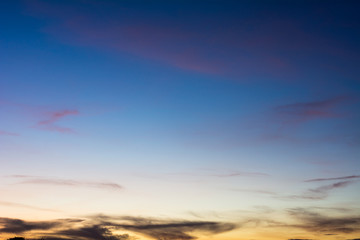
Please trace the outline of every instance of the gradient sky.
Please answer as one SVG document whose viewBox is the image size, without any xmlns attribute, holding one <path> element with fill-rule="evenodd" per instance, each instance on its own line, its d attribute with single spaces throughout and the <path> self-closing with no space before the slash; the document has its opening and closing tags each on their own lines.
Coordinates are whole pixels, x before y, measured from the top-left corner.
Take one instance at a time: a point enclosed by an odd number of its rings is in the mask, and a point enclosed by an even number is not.
<svg viewBox="0 0 360 240">
<path fill-rule="evenodd" d="M 360 238 L 360 1 L 247 1 L 185 0 L 181 1 L 43 0 L 2 0 L 0 6 L 0 240 L 19 235 L 33 240 L 44 236 L 49 240 L 182 240 L 186 239 L 213 240 L 276 240 L 299 239 L 343 240 Z"/>
</svg>

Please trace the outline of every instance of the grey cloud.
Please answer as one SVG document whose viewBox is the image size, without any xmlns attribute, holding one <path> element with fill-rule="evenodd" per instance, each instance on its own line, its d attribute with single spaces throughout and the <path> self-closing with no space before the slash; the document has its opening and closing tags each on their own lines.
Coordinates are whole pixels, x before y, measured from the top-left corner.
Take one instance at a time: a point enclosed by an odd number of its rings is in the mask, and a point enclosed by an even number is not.
<svg viewBox="0 0 360 240">
<path fill-rule="evenodd" d="M 293 217 L 299 221 L 299 224 L 293 226 L 295 227 L 302 228 L 306 230 L 311 232 L 324 233 L 324 234 L 328 233 L 332 234 L 337 233 L 345 233 L 360 232 L 360 216 L 354 216 L 332 217 L 326 216 L 319 213 L 313 211 L 309 211 L 303 208 L 294 208 L 289 210 L 289 214 Z"/>
<path fill-rule="evenodd" d="M 24 233 L 33 231 L 37 231 L 37 236 L 47 235 L 46 239 L 51 240 L 64 240 L 73 239 L 96 240 L 129 240 L 136 239 L 126 233 L 119 235 L 114 235 L 111 230 L 118 230 L 128 232 L 137 233 L 154 239 L 163 240 L 175 240 L 194 239 L 198 238 L 193 234 L 201 232 L 212 235 L 233 230 L 237 227 L 235 224 L 230 223 L 203 221 L 170 220 L 124 216 L 112 217 L 100 215 L 91 217 L 84 219 L 66 219 L 50 221 L 36 222 L 28 222 L 20 219 L 0 218 L 0 232 L 13 233 Z M 39 230 L 44 230 L 44 233 L 38 233 Z"/>
<path fill-rule="evenodd" d="M 110 226 L 115 227 L 119 229 L 127 230 L 143 234 L 156 239 L 168 240 L 187 239 L 195 239 L 197 238 L 191 234 L 195 231 L 211 234 L 215 234 L 230 231 L 238 227 L 235 224 L 231 223 L 214 222 L 206 221 L 178 221 L 155 219 L 148 218 L 130 217 L 121 218 L 129 223 L 123 224 L 117 224 L 111 223 Z M 108 223 L 106 220 L 103 224 L 107 225 Z"/>
<path fill-rule="evenodd" d="M 87 226 L 76 229 L 68 229 L 60 231 L 59 231 L 55 234 L 57 234 L 68 237 L 72 239 L 83 238 L 87 239 L 106 240 L 128 240 L 132 239 L 128 234 L 118 235 L 113 235 L 109 229 L 108 228 L 96 225 L 91 225 L 93 226 Z"/>
<path fill-rule="evenodd" d="M 294 239 L 287 239 L 290 240 L 313 240 L 311 239 L 303 239 L 295 238 L 297 239 L 292 238 Z"/>
<path fill-rule="evenodd" d="M 52 229 L 60 225 L 60 223 L 56 221 L 50 222 L 45 221 L 41 222 L 29 222 L 18 219 L 6 218 L 0 218 L 0 225 L 3 225 L 0 229 L 0 233 L 21 233 L 30 231 L 35 230 L 45 230 Z"/>
<path fill-rule="evenodd" d="M 329 178 L 320 178 L 305 180 L 305 182 L 312 182 L 325 181 L 340 180 L 344 180 L 355 179 L 360 178 L 360 175 L 352 175 L 350 176 L 339 177 Z"/>
<path fill-rule="evenodd" d="M 120 185 L 116 183 L 108 182 L 100 182 L 82 181 L 67 179 L 44 178 L 43 178 L 24 175 L 12 175 L 11 177 L 15 178 L 26 179 L 17 183 L 20 184 L 29 184 L 50 185 L 66 186 L 75 187 L 88 187 L 106 189 L 120 190 L 124 188 Z"/>
<path fill-rule="evenodd" d="M 323 118 L 330 118 L 339 117 L 339 114 L 334 112 L 334 108 L 340 104 L 342 104 L 352 99 L 348 96 L 336 96 L 338 97 L 329 98 L 324 100 L 307 102 L 301 102 L 290 104 L 279 106 L 275 108 L 276 113 L 285 117 L 292 117 L 287 119 L 287 123 L 292 122 L 294 123 L 307 121 L 312 119 Z"/>
<path fill-rule="evenodd" d="M 275 192 L 263 190 L 259 190 L 245 189 L 235 188 L 231 188 L 227 190 L 238 192 L 242 192 L 253 193 L 265 195 L 275 196 L 279 195 Z"/>
<path fill-rule="evenodd" d="M 342 188 L 347 186 L 352 183 L 354 182 L 352 181 L 341 181 L 343 182 L 338 182 L 328 185 L 321 186 L 313 189 L 308 189 L 307 191 L 300 195 L 294 195 L 287 197 L 289 198 L 298 199 L 302 199 L 319 200 L 327 198 L 329 194 L 329 192 L 333 190 L 338 188 Z"/>
</svg>

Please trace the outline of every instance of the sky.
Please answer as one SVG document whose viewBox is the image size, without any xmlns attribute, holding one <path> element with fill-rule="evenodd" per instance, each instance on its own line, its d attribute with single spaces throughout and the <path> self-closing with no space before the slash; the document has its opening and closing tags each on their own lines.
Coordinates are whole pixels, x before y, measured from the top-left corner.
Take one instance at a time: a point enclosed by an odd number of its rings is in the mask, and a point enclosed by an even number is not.
<svg viewBox="0 0 360 240">
<path fill-rule="evenodd" d="M 0 240 L 21 235 L 27 239 L 74 240 L 346 240 L 360 240 L 360 28 L 359 1 L 305 0 L 255 0 L 251 1 L 189 0 L 155 1 L 125 0 L 2 0 L 0 7 Z"/>
</svg>

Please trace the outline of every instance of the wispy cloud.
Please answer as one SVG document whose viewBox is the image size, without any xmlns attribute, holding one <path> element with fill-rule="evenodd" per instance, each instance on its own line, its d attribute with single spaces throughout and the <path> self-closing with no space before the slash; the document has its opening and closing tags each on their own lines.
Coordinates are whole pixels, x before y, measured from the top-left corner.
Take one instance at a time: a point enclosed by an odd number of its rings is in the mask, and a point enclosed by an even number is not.
<svg viewBox="0 0 360 240">
<path fill-rule="evenodd" d="M 346 233 L 359 232 L 360 230 L 360 217 L 358 216 L 329 217 L 316 212 L 309 211 L 303 208 L 294 208 L 289 210 L 289 214 L 297 220 L 300 223 L 292 226 L 302 228 L 308 231 L 326 234 L 342 233 Z"/>
<path fill-rule="evenodd" d="M 61 111 L 51 112 L 46 114 L 47 118 L 38 122 L 35 127 L 41 129 L 45 130 L 54 131 L 62 133 L 73 133 L 75 132 L 72 128 L 61 127 L 56 124 L 57 122 L 66 117 L 71 116 L 78 115 L 80 111 L 76 110 L 63 110 Z"/>
<path fill-rule="evenodd" d="M 231 188 L 227 190 L 238 192 L 253 193 L 265 195 L 274 196 L 278 196 L 278 193 L 270 191 L 263 190 L 249 189 L 232 188 Z"/>
<path fill-rule="evenodd" d="M 212 178 L 218 178 L 249 177 L 266 177 L 270 176 L 269 174 L 261 172 L 242 171 L 234 170 L 230 170 L 232 171 L 221 169 L 198 169 L 195 171 L 174 172 L 170 173 L 159 173 L 155 175 L 157 176 L 151 176 L 147 174 L 140 174 L 140 176 L 148 177 L 157 178 L 162 175 L 166 177 L 171 176 L 185 176 L 197 178 L 197 177 Z"/>
<path fill-rule="evenodd" d="M 302 194 L 300 195 L 294 195 L 286 197 L 286 198 L 301 199 L 317 200 L 321 200 L 326 198 L 328 197 L 330 192 L 333 190 L 340 188 L 343 188 L 353 183 L 355 181 L 340 181 L 342 182 L 337 182 L 332 184 L 321 186 L 313 189 L 309 189 Z"/>
<path fill-rule="evenodd" d="M 60 110 L 51 106 L 39 106 L 20 103 L 9 101 L 4 101 L 0 103 L 0 105 L 6 106 L 11 113 L 15 115 L 19 115 L 18 117 L 25 119 L 32 122 L 30 126 L 33 128 L 50 131 L 53 131 L 61 133 L 75 133 L 75 130 L 71 128 L 59 126 L 59 122 L 66 118 L 76 116 L 80 114 L 79 110 L 75 109 L 64 109 Z M 19 136 L 19 134 L 12 132 L 0 130 L 0 135 Z"/>
<path fill-rule="evenodd" d="M 336 96 L 338 97 L 329 98 L 324 100 L 305 102 L 301 102 L 284 105 L 279 106 L 274 109 L 276 113 L 281 120 L 283 124 L 296 124 L 306 122 L 311 120 L 327 118 L 336 118 L 344 116 L 336 111 L 336 107 L 349 101 L 353 99 L 348 96 Z"/>
<path fill-rule="evenodd" d="M 11 177 L 15 178 L 26 179 L 22 181 L 17 183 L 18 184 L 31 184 L 48 185 L 59 186 L 80 187 L 87 187 L 105 189 L 106 189 L 120 190 L 124 188 L 120 185 L 116 183 L 108 182 L 101 182 L 83 181 L 67 179 L 46 178 L 42 178 L 24 175 L 12 175 Z"/>
<path fill-rule="evenodd" d="M 6 206 L 8 207 L 23 208 L 35 210 L 40 211 L 46 211 L 55 212 L 59 212 L 59 210 L 43 208 L 38 207 L 24 204 L 12 202 L 2 201 L 0 201 L 0 205 Z"/>
<path fill-rule="evenodd" d="M 222 172 L 218 171 L 220 172 L 214 173 L 216 172 L 207 174 L 210 176 L 222 178 L 233 177 L 245 177 L 243 176 L 252 177 L 264 177 L 269 176 L 269 174 L 260 172 L 252 172 L 240 171 L 236 171 Z"/>
<path fill-rule="evenodd" d="M 328 178 L 320 178 L 305 180 L 305 182 L 314 182 L 325 181 L 342 180 L 356 179 L 360 178 L 360 175 L 353 175 L 349 176 L 338 177 Z"/>
<path fill-rule="evenodd" d="M 269 74 L 278 77 L 290 76 L 295 79 L 299 66 L 305 66 L 297 62 L 291 55 L 296 54 L 310 60 L 309 56 L 326 57 L 338 62 L 348 62 L 354 54 L 344 50 L 345 46 L 318 35 L 316 37 L 313 32 L 306 33 L 301 25 L 291 19 L 274 19 L 273 15 L 269 16 L 262 11 L 253 11 L 250 17 L 216 15 L 200 15 L 196 6 L 190 8 L 185 4 L 176 4 L 184 15 L 173 12 L 175 18 L 158 10 L 156 17 L 150 12 L 131 4 L 125 4 L 121 2 L 92 2 L 91 4 L 80 1 L 72 5 L 62 2 L 50 4 L 46 1 L 29 1 L 27 10 L 34 16 L 57 21 L 48 21 L 43 31 L 69 44 L 108 49 L 119 54 L 129 53 L 152 61 L 156 61 L 183 69 L 202 73 L 228 75 L 240 78 Z M 240 6 L 234 5 L 231 1 L 221 5 L 221 8 L 233 9 Z M 107 11 L 109 16 L 99 16 L 98 12 L 106 11 L 108 9 L 117 9 L 117 11 Z M 247 28 L 252 25 L 256 25 L 256 28 Z M 216 5 L 209 4 L 210 9 Z M 208 9 L 204 5 L 201 10 Z M 185 19 L 178 16 L 188 16 Z M 208 28 L 209 24 L 214 27 Z M 318 61 L 321 68 L 321 61 Z M 161 9 L 162 5 L 157 5 Z M 300 50 L 303 54 L 299 55 Z"/>
<path fill-rule="evenodd" d="M 12 132 L 4 131 L 0 130 L 0 137 L 1 135 L 8 136 L 21 136 L 19 134 Z"/>
</svg>

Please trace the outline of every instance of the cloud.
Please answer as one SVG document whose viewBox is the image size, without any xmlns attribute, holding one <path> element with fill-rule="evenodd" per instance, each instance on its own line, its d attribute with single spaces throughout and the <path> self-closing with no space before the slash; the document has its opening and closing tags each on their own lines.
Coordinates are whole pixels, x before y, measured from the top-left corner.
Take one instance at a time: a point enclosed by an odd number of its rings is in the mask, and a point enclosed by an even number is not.
<svg viewBox="0 0 360 240">
<path fill-rule="evenodd" d="M 252 172 L 232 170 L 232 171 L 217 169 L 199 169 L 199 171 L 195 172 L 193 172 L 173 173 L 176 175 L 198 176 L 210 177 L 223 178 L 242 177 L 265 177 L 269 176 L 269 174 L 260 172 Z"/>
<path fill-rule="evenodd" d="M 292 226 L 304 229 L 311 232 L 321 233 L 325 234 L 329 233 L 331 234 L 338 233 L 342 233 L 342 234 L 346 233 L 359 232 L 360 230 L 360 216 L 352 216 L 334 217 L 330 217 L 314 212 L 309 211 L 303 208 L 293 208 L 288 211 L 290 215 L 296 219 L 299 223 Z"/>
<path fill-rule="evenodd" d="M 63 133 L 76 133 L 73 129 L 65 127 L 59 126 L 58 122 L 68 117 L 75 116 L 80 114 L 79 110 L 74 109 L 54 110 L 49 106 L 37 106 L 25 104 L 9 101 L 0 102 L 1 105 L 8 107 L 10 111 L 16 114 L 20 114 L 20 117 L 26 119 L 30 117 L 34 122 L 31 127 L 34 128 L 43 130 L 52 131 Z M 0 130 L 0 135 L 19 136 L 19 134 L 11 132 L 5 131 Z"/>
<path fill-rule="evenodd" d="M 67 179 L 44 178 L 42 178 L 24 175 L 12 175 L 11 177 L 15 178 L 26 179 L 18 183 L 19 184 L 29 184 L 50 185 L 59 186 L 80 187 L 88 187 L 106 189 L 120 190 L 124 188 L 120 185 L 116 183 L 110 182 L 100 182 L 82 181 Z"/>
<path fill-rule="evenodd" d="M 320 119 L 335 118 L 342 117 L 342 115 L 336 112 L 335 109 L 338 105 L 348 102 L 351 98 L 347 96 L 336 96 L 338 97 L 329 98 L 324 100 L 308 102 L 301 102 L 284 105 L 279 106 L 274 109 L 276 114 L 281 118 L 283 124 L 296 124 L 306 122 L 312 120 Z"/>
<path fill-rule="evenodd" d="M 47 114 L 47 119 L 43 120 L 38 122 L 35 127 L 41 129 L 45 130 L 54 131 L 62 133 L 74 133 L 74 130 L 70 128 L 61 127 L 56 125 L 57 122 L 64 118 L 68 116 L 76 115 L 80 114 L 78 110 L 61 110 L 63 111 L 52 112 Z"/>
<path fill-rule="evenodd" d="M 1 135 L 8 136 L 21 136 L 19 134 L 11 132 L 5 131 L 0 130 L 0 137 Z"/>
<path fill-rule="evenodd" d="M 231 172 L 223 173 L 211 173 L 207 175 L 221 178 L 233 177 L 250 176 L 268 176 L 270 175 L 266 173 L 256 172 L 252 172 L 234 171 L 229 171 Z"/>
<path fill-rule="evenodd" d="M 102 216 L 97 216 L 94 218 L 101 222 L 101 224 L 118 229 L 122 230 L 126 230 L 142 234 L 150 237 L 156 239 L 170 240 L 197 239 L 193 234 L 195 232 L 200 232 L 213 235 L 214 234 L 230 231 L 238 227 L 236 224 L 230 223 L 217 222 L 209 221 L 194 221 L 174 220 L 158 219 L 152 218 L 132 217 L 126 216 L 115 219 L 127 222 L 125 223 L 118 223 L 113 220 L 109 222 L 111 218 Z"/>
<path fill-rule="evenodd" d="M 280 11 L 277 18 L 272 14 L 265 14 L 261 8 L 253 8 L 230 1 L 225 4 L 210 3 L 205 6 L 196 4 L 189 5 L 180 1 L 171 5 L 160 3 L 150 6 L 145 4 L 142 8 L 135 4 L 125 4 L 121 2 L 77 1 L 76 3 L 37 1 L 26 1 L 28 14 L 46 21 L 42 31 L 53 36 L 62 41 L 70 44 L 109 50 L 120 55 L 130 54 L 146 60 L 155 61 L 189 71 L 211 74 L 253 78 L 257 75 L 272 76 L 266 79 L 283 78 L 290 76 L 295 79 L 299 72 L 310 72 L 298 70 L 299 67 L 313 68 L 314 62 L 314 56 L 318 59 L 332 59 L 336 62 L 356 62 L 350 50 L 343 50 L 348 46 L 313 32 L 322 32 L 307 29 L 291 16 L 284 16 L 284 11 L 272 6 L 273 10 Z M 251 13 L 239 16 L 238 11 L 248 8 Z M 213 8 L 221 8 L 218 12 L 208 11 Z M 308 13 L 317 19 L 317 14 Z M 317 67 L 324 62 L 319 60 Z M 304 64 L 307 60 L 313 64 Z"/>
<path fill-rule="evenodd" d="M 0 205 L 11 207 L 25 208 L 30 209 L 31 209 L 39 211 L 46 211 L 55 212 L 59 212 L 58 210 L 52 209 L 42 208 L 29 205 L 19 203 L 3 201 L 0 201 Z"/>
<path fill-rule="evenodd" d="M 22 220 L 18 219 L 6 218 L 0 218 L 0 223 L 1 227 L 0 229 L 0 233 L 21 233 L 36 230 L 47 230 L 52 229 L 59 226 L 61 223 L 56 221 L 50 222 L 45 221 L 35 222 L 29 222 Z"/>
<path fill-rule="evenodd" d="M 134 239 L 127 234 L 117 235 L 113 235 L 109 229 L 108 228 L 96 225 L 91 225 L 93 226 L 88 226 L 82 227 L 75 229 L 68 229 L 59 231 L 55 234 L 58 234 L 62 236 L 66 236 L 67 238 L 74 239 L 82 238 L 86 239 L 107 240 L 127 240 Z"/>
<path fill-rule="evenodd" d="M 293 238 L 291 239 L 287 239 L 290 240 L 313 240 L 311 239 L 304 239 L 294 238 L 296 239 Z"/>
<path fill-rule="evenodd" d="M 354 182 L 355 181 L 340 181 L 342 182 L 338 182 L 331 184 L 322 186 L 312 189 L 308 189 L 307 191 L 300 195 L 293 195 L 288 197 L 288 198 L 299 199 L 321 200 L 327 198 L 329 194 L 329 192 L 335 189 L 339 188 L 343 188 Z"/>
<path fill-rule="evenodd" d="M 128 232 L 144 235 L 154 239 L 169 240 L 173 240 L 196 239 L 195 234 L 204 233 L 212 235 L 233 230 L 237 227 L 235 224 L 230 223 L 216 222 L 172 220 L 123 216 L 114 217 L 102 216 L 95 216 L 84 219 L 63 219 L 51 221 L 31 222 L 18 219 L 0 218 L 0 232 L 9 233 L 28 233 L 36 230 L 36 235 L 40 236 L 44 234 L 48 235 L 47 239 L 75 239 L 98 240 L 130 240 L 135 238 L 129 235 Z M 120 231 L 125 231 L 125 233 L 118 235 L 113 234 L 113 230 Z M 44 233 L 38 232 L 45 229 Z"/>
<path fill-rule="evenodd" d="M 305 182 L 311 182 L 326 181 L 341 180 L 355 179 L 360 178 L 360 175 L 352 175 L 350 176 L 339 177 L 329 178 L 321 178 L 313 179 L 305 180 Z"/>
</svg>

